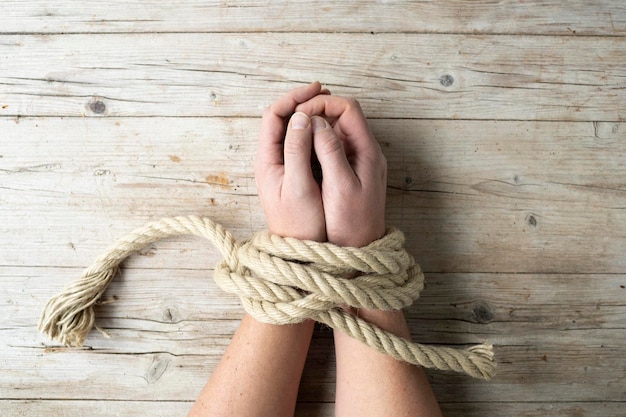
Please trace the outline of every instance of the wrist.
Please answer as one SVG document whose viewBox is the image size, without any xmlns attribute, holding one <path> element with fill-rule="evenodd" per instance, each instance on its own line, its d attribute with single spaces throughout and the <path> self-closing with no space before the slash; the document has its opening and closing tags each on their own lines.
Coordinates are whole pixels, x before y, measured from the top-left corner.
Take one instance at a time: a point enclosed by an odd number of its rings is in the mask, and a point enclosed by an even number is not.
<svg viewBox="0 0 626 417">
<path fill-rule="evenodd" d="M 347 306 L 342 307 L 346 312 L 399 337 L 410 340 L 411 336 L 406 319 L 402 310 L 383 310 L 363 308 L 357 308 Z"/>
<path fill-rule="evenodd" d="M 360 248 L 366 246 L 374 241 L 379 239 L 386 235 L 386 227 L 384 221 L 380 221 L 378 225 L 370 229 L 366 228 L 353 227 L 354 233 L 346 233 L 344 230 L 339 233 L 333 233 L 332 231 L 328 231 L 328 241 L 335 245 L 345 247 L 353 247 Z"/>
</svg>

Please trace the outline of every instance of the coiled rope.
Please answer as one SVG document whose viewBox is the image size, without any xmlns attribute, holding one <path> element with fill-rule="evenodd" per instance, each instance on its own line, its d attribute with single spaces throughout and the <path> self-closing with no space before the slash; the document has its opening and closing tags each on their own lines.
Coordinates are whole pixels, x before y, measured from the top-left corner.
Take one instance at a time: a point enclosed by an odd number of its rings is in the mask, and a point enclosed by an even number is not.
<svg viewBox="0 0 626 417">
<path fill-rule="evenodd" d="M 208 218 L 189 216 L 163 219 L 149 223 L 123 237 L 110 247 L 76 280 L 68 284 L 60 294 L 50 299 L 44 308 L 39 323 L 40 331 L 68 346 L 81 346 L 95 323 L 94 307 L 116 274 L 121 262 L 130 255 L 151 243 L 167 237 L 189 235 L 204 237 L 220 250 L 223 260 L 216 266 L 214 278 L 219 287 L 225 291 L 239 296 L 246 311 L 259 321 L 278 325 L 302 322 L 308 319 L 315 320 L 343 332 L 377 350 L 405 362 L 430 368 L 460 372 L 479 378 L 490 379 L 496 370 L 492 346 L 478 345 L 464 350 L 417 344 L 396 336 L 346 312 L 342 306 L 388 310 L 406 308 L 417 299 L 423 287 L 423 274 L 414 260 L 403 248 L 404 236 L 400 230 L 390 228 L 384 237 L 362 248 L 341 247 L 330 244 L 281 237 L 264 232 L 259 232 L 246 241 L 237 242 L 230 232 Z M 357 275 L 352 280 L 343 277 Z"/>
</svg>

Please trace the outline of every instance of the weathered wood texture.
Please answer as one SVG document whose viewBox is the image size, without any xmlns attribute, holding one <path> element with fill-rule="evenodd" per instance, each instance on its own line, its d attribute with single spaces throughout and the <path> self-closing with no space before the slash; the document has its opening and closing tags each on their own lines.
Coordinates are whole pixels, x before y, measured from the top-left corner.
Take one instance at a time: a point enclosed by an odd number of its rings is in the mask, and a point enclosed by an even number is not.
<svg viewBox="0 0 626 417">
<path fill-rule="evenodd" d="M 498 375 L 490 383 L 433 371 L 429 375 L 446 416 L 550 416 L 623 417 L 626 404 L 626 166 L 625 113 L 626 8 L 621 1 L 483 1 L 417 2 L 121 1 L 64 1 L 0 2 L 0 313 L 0 415 L 184 416 L 228 344 L 243 312 L 237 299 L 220 291 L 210 279 L 219 255 L 199 238 L 181 238 L 158 242 L 130 259 L 104 298 L 115 302 L 98 307 L 99 324 L 113 336 L 110 340 L 93 331 L 83 349 L 63 349 L 35 332 L 41 306 L 116 238 L 150 219 L 180 214 L 208 214 L 243 238 L 264 225 L 251 167 L 262 108 L 291 87 L 319 78 L 336 93 L 360 99 L 389 162 L 388 221 L 407 232 L 407 246 L 426 271 L 427 288 L 407 314 L 415 340 L 426 343 L 462 345 L 486 341 L 494 344 L 499 362 Z M 303 378 L 297 416 L 332 416 L 335 366 L 331 332 L 317 328 Z"/>
<path fill-rule="evenodd" d="M 75 415 L 101 417 L 113 417 L 144 416 L 148 409 L 151 416 L 159 417 L 184 416 L 190 406 L 184 402 L 159 401 L 157 408 L 151 402 L 135 401 L 114 402 L 89 400 L 81 401 L 56 401 L 42 400 L 37 402 L 14 400 L 0 403 L 0 412 L 5 412 L 17 415 L 24 415 L 28 414 L 62 416 L 69 414 Z M 597 404 L 583 403 L 566 403 L 556 402 L 548 404 L 540 403 L 526 403 L 521 408 L 519 403 L 505 403 L 498 402 L 489 404 L 461 403 L 443 404 L 444 416 L 485 417 L 487 408 L 489 415 L 500 416 L 551 417 L 574 416 L 597 417 L 623 417 L 623 405 L 609 402 Z M 332 416 L 334 411 L 331 403 L 305 403 L 298 403 L 296 414 L 299 417 L 314 417 L 322 415 Z"/>
<path fill-rule="evenodd" d="M 493 36 L 453 35 L 274 33 L 216 34 L 8 35 L 0 39 L 0 78 L 3 87 L 0 112 L 1 116 L 257 116 L 278 94 L 295 84 L 321 79 L 333 92 L 358 98 L 369 116 L 388 118 L 418 118 L 433 119 L 623 121 L 625 116 L 626 42 L 620 37 Z M 338 45 L 329 54 L 327 45 Z"/>
<path fill-rule="evenodd" d="M 388 222 L 402 227 L 424 270 L 431 272 L 452 272 L 623 273 L 626 268 L 625 192 L 626 164 L 625 123 L 518 122 L 397 120 L 372 119 L 370 123 L 389 160 Z M 0 118 L 0 130 L 4 135 L 0 170 L 3 191 L 0 215 L 9 220 L 4 227 L 8 235 L 22 237 L 11 245 L 0 246 L 0 255 L 9 265 L 84 266 L 104 247 L 103 243 L 112 240 L 149 219 L 191 213 L 211 215 L 243 237 L 262 227 L 264 220 L 257 198 L 252 169 L 259 119 L 238 118 L 43 118 Z M 159 267 L 181 266 L 174 255 L 161 258 Z M 186 243 L 173 241 L 160 250 L 178 252 Z M 192 265 L 209 266 L 200 252 L 191 261 Z M 129 263 L 148 268 L 154 260 L 134 260 Z"/>
<path fill-rule="evenodd" d="M 443 3 L 437 0 L 414 1 L 406 0 L 349 0 L 339 1 L 299 0 L 290 1 L 246 0 L 181 0 L 165 2 L 157 0 L 145 0 L 138 2 L 123 0 L 103 0 L 88 3 L 78 0 L 25 2 L 21 0 L 3 0 L 0 4 L 0 15 L 4 16 L 0 33 L 116 33 L 159 32 L 255 32 L 262 31 L 285 32 L 389 32 L 433 33 L 538 34 L 626 36 L 625 4 L 620 0 L 598 0 L 591 3 L 583 0 L 569 0 L 565 2 L 557 0 L 447 0 Z"/>
</svg>

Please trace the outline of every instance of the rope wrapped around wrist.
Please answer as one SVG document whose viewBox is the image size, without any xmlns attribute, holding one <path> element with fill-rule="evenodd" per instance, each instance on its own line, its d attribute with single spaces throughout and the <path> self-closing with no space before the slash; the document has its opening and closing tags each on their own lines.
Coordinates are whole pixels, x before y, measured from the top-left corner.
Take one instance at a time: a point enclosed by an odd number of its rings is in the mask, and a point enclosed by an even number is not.
<svg viewBox="0 0 626 417">
<path fill-rule="evenodd" d="M 346 312 L 341 306 L 387 310 L 396 310 L 410 305 L 418 298 L 423 286 L 423 274 L 411 255 L 403 249 L 404 235 L 397 229 L 389 228 L 385 236 L 362 248 L 341 247 L 331 244 L 280 237 L 263 231 L 242 242 L 236 241 L 230 232 L 208 218 L 189 216 L 163 219 L 149 223 L 123 237 L 110 247 L 88 267 L 80 278 L 68 284 L 60 294 L 50 299 L 44 308 L 39 323 L 40 331 L 68 346 L 81 346 L 95 323 L 94 307 L 116 274 L 120 264 L 125 258 L 149 244 L 167 237 L 183 235 L 193 235 L 206 238 L 222 252 L 223 260 L 216 266 L 214 278 L 219 287 L 225 291 L 239 296 L 246 311 L 259 321 L 279 325 L 297 323 L 309 319 L 323 323 L 399 360 L 429 368 L 461 372 L 477 378 L 489 379 L 495 374 L 495 362 L 492 346 L 480 345 L 464 349 L 416 344 L 392 334 Z M 356 276 L 350 280 L 344 276 Z"/>
</svg>

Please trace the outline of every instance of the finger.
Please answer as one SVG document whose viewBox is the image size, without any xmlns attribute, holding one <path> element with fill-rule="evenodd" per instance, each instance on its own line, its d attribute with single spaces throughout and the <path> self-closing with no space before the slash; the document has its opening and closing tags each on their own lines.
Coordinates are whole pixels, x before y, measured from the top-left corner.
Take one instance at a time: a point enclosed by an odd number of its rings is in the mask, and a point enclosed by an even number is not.
<svg viewBox="0 0 626 417">
<path fill-rule="evenodd" d="M 298 105 L 295 111 L 302 111 L 308 114 L 315 115 L 319 115 L 323 114 L 330 118 L 337 118 L 346 113 L 357 115 L 363 115 L 359 102 L 355 99 L 338 96 L 334 96 L 330 95 L 318 95 Z"/>
<path fill-rule="evenodd" d="M 327 95 L 317 95 L 317 96 L 297 106 L 295 111 L 301 111 L 310 115 L 322 115 L 331 120 L 336 120 L 335 126 L 339 128 L 341 133 L 347 136 L 354 136 L 366 138 L 373 140 L 373 136 L 370 131 L 360 105 L 357 100 L 343 97 Z"/>
<path fill-rule="evenodd" d="M 354 184 L 357 178 L 346 156 L 342 142 L 328 123 L 324 118 L 314 115 L 311 119 L 311 123 L 313 127 L 313 144 L 317 158 L 321 166 L 323 177 L 323 187 L 329 185 L 342 187 Z"/>
<path fill-rule="evenodd" d="M 312 98 L 320 94 L 322 87 L 318 80 L 308 85 L 296 88 L 291 91 L 280 98 L 270 106 L 271 112 L 276 115 L 283 118 L 283 119 L 289 117 L 294 113 L 296 106 L 311 99 Z"/>
<path fill-rule="evenodd" d="M 346 141 L 345 146 L 349 154 L 373 157 L 381 153 L 380 147 L 370 130 L 359 103 L 353 99 L 336 96 L 319 95 L 297 106 L 295 111 L 301 111 L 311 115 L 322 115 L 331 120 L 335 120 L 334 127 L 338 136 Z"/>
<path fill-rule="evenodd" d="M 265 109 L 262 119 L 260 132 L 260 139 L 255 163 L 259 169 L 279 165 L 283 163 L 283 141 L 285 133 L 285 119 L 293 114 L 297 105 L 319 94 L 321 90 L 321 85 L 318 81 L 306 86 L 296 88 L 280 98 L 270 106 Z"/>
<path fill-rule="evenodd" d="M 311 167 L 312 137 L 312 131 L 310 119 L 305 113 L 297 112 L 291 118 L 286 133 L 284 145 L 284 171 L 283 192 L 289 192 L 293 194 L 307 193 L 311 190 L 311 186 L 315 184 Z"/>
</svg>

